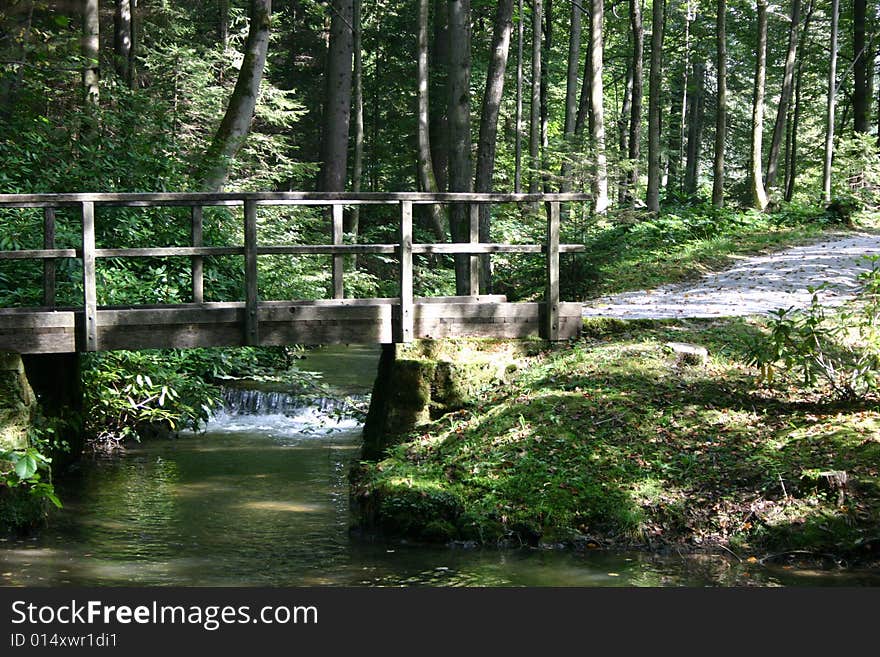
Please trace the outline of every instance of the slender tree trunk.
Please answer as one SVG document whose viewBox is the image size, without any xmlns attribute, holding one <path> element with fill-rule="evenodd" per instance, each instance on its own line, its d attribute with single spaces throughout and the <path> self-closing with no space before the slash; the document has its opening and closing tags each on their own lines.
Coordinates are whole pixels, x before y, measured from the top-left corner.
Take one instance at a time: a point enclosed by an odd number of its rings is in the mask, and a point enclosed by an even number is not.
<svg viewBox="0 0 880 657">
<path fill-rule="evenodd" d="M 565 151 L 561 174 L 561 191 L 566 192 L 572 190 L 572 154 L 575 149 L 575 126 L 577 115 L 577 91 L 579 72 L 581 41 L 582 23 L 581 16 L 582 10 L 578 3 L 572 2 L 571 7 L 571 21 L 567 69 L 564 129 Z"/>
<path fill-rule="evenodd" d="M 802 56 L 797 63 L 797 71 L 795 89 L 795 98 L 791 132 L 792 136 L 787 169 L 787 177 L 785 195 L 785 200 L 789 202 L 793 199 L 797 176 L 798 148 L 798 133 L 800 124 L 801 108 L 801 88 L 803 73 Z M 815 0 L 810 0 L 803 28 L 801 53 L 807 52 L 809 29 L 815 5 Z"/>
<path fill-rule="evenodd" d="M 204 172 L 201 179 L 201 188 L 206 191 L 218 191 L 222 189 L 226 181 L 231 163 L 243 145 L 249 133 L 265 65 L 269 41 L 271 20 L 271 0 L 252 0 L 249 31 L 243 60 L 236 83 L 223 118 L 204 159 Z"/>
<path fill-rule="evenodd" d="M 99 5 L 98 0 L 83 0 L 81 51 L 84 64 L 82 78 L 84 95 L 87 106 L 97 107 L 100 99 L 99 84 L 100 79 L 99 58 Z"/>
<path fill-rule="evenodd" d="M 432 91 L 430 113 L 430 137 L 433 168 L 438 191 L 445 192 L 448 188 L 449 151 L 448 94 L 449 44 L 447 0 L 434 0 L 433 9 L 433 48 L 429 50 L 429 67 Z"/>
<path fill-rule="evenodd" d="M 449 167 L 449 192 L 472 192 L 472 174 L 470 116 L 470 87 L 471 45 L 470 0 L 448 0 L 449 13 L 448 24 L 450 49 L 449 54 L 449 142 L 450 146 Z M 466 204 L 453 204 L 450 213 L 450 225 L 453 242 L 469 242 L 469 212 Z M 459 295 L 469 295 L 469 255 L 455 255 L 456 290 Z"/>
<path fill-rule="evenodd" d="M 127 83 L 129 79 L 128 67 L 130 62 L 131 40 L 131 0 L 116 0 L 114 15 L 114 68 L 118 77 Z"/>
<path fill-rule="evenodd" d="M 497 127 L 504 84 L 512 27 L 513 0 L 498 0 L 493 29 L 493 37 L 482 107 L 477 152 L 475 190 L 479 192 L 491 192 L 493 187 L 493 178 L 497 140 Z M 480 204 L 479 237 L 481 242 L 490 242 L 490 209 L 488 204 Z M 489 255 L 482 255 L 481 260 L 481 288 L 484 293 L 491 292 L 491 268 Z"/>
<path fill-rule="evenodd" d="M 839 0 L 832 0 L 831 13 L 830 60 L 829 66 L 828 87 L 826 117 L 826 132 L 823 173 L 823 188 L 824 200 L 827 205 L 831 202 L 831 179 L 835 122 L 836 88 L 836 72 L 838 47 Z"/>
<path fill-rule="evenodd" d="M 516 125 L 515 144 L 515 158 L 514 189 L 515 193 L 521 193 L 522 189 L 522 143 L 523 87 L 523 57 L 524 23 L 523 0 L 518 0 L 517 49 L 516 92 L 516 100 L 515 121 Z"/>
<path fill-rule="evenodd" d="M 353 107 L 353 138 L 354 142 L 351 191 L 358 194 L 361 190 L 363 173 L 364 132 L 363 93 L 362 23 L 362 0 L 354 0 L 353 11 Z M 347 215 L 344 230 L 356 236 L 359 234 L 360 206 L 355 204 Z"/>
<path fill-rule="evenodd" d="M 547 61 L 542 63 L 540 92 L 541 100 L 541 146 L 543 190 L 550 193 L 549 180 L 549 165 L 547 160 L 549 152 L 549 114 L 548 103 L 549 71 L 552 54 L 553 19 L 553 0 L 544 0 L 544 38 L 543 51 L 546 55 Z"/>
<path fill-rule="evenodd" d="M 691 34 L 690 2 L 685 2 L 685 13 L 681 15 L 681 8 L 670 4 L 667 22 L 673 17 L 682 17 L 684 24 L 684 50 L 679 61 L 669 65 L 670 76 L 672 80 L 669 122 L 667 133 L 667 174 L 665 188 L 677 192 L 682 192 L 682 177 L 681 172 L 684 155 L 685 133 L 690 76 Z"/>
<path fill-rule="evenodd" d="M 618 120 L 618 138 L 619 156 L 622 162 L 628 162 L 629 148 L 629 133 L 628 128 L 631 112 L 633 89 L 633 72 L 632 61 L 627 66 L 626 80 L 621 108 Z M 618 204 L 623 205 L 627 199 L 627 191 L 630 175 L 629 169 L 625 166 L 621 170 L 618 182 Z"/>
<path fill-rule="evenodd" d="M 428 26 L 429 0 L 419 0 L 418 34 L 417 43 L 418 47 L 417 66 L 418 101 L 418 161 L 419 183 L 424 191 L 435 193 L 439 191 L 435 177 L 431 150 L 429 120 L 429 109 L 430 105 L 429 92 L 428 48 Z M 431 228 L 437 241 L 445 241 L 445 235 L 443 211 L 440 205 L 429 206 Z"/>
<path fill-rule="evenodd" d="M 853 35 L 854 69 L 853 104 L 854 120 L 854 131 L 860 133 L 867 133 L 869 129 L 869 112 L 870 100 L 868 80 L 868 74 L 869 66 L 873 67 L 873 61 L 869 59 L 869 49 L 866 39 L 866 18 L 867 0 L 853 0 Z"/>
<path fill-rule="evenodd" d="M 592 0 L 591 25 L 591 113 L 592 117 L 591 138 L 595 156 L 595 166 L 593 186 L 593 211 L 598 214 L 605 213 L 609 206 L 606 143 L 604 120 L 603 64 L 604 52 L 603 32 L 604 16 L 604 0 Z"/>
<path fill-rule="evenodd" d="M 794 70 L 796 62 L 800 27 L 800 20 L 801 0 L 792 0 L 788 47 L 784 70 L 783 80 L 768 160 L 766 179 L 766 189 L 771 191 L 775 184 L 778 171 L 779 152 L 785 130 L 786 120 L 791 99 L 794 81 Z"/>
<path fill-rule="evenodd" d="M 629 168 L 628 177 L 628 183 L 625 190 L 624 202 L 631 204 L 634 200 L 635 191 L 639 180 L 639 168 L 642 113 L 644 30 L 641 9 L 641 0 L 630 0 L 630 21 L 633 40 L 632 74 L 632 88 L 629 126 L 628 149 Z"/>
<path fill-rule="evenodd" d="M 762 212 L 767 206 L 769 201 L 763 184 L 762 167 L 763 122 L 766 69 L 767 37 L 767 0 L 757 0 L 757 28 L 758 32 L 757 47 L 756 69 L 754 86 L 750 167 L 750 184 L 753 206 Z"/>
<path fill-rule="evenodd" d="M 228 49 L 229 43 L 229 0 L 218 0 L 218 38 L 224 49 L 224 50 Z"/>
<path fill-rule="evenodd" d="M 725 172 L 724 165 L 727 124 L 727 56 L 726 31 L 726 0 L 717 0 L 716 29 L 716 68 L 717 72 L 716 113 L 716 130 L 714 150 L 712 203 L 714 207 L 721 208 L 724 204 L 724 178 Z"/>
<path fill-rule="evenodd" d="M 660 165 L 661 109 L 662 55 L 664 16 L 664 8 L 665 0 L 654 0 L 652 10 L 652 21 L 651 52 L 649 82 L 649 128 L 648 161 L 648 179 L 646 204 L 649 211 L 654 212 L 659 212 Z"/>
<path fill-rule="evenodd" d="M 347 175 L 347 160 L 352 93 L 353 29 L 352 31 L 353 0 L 332 0 L 332 12 L 325 82 L 326 86 L 326 103 L 324 108 L 321 157 L 322 168 L 319 189 L 323 191 L 345 191 Z"/>
<path fill-rule="evenodd" d="M 705 73 L 705 64 L 697 54 L 693 63 L 692 76 L 690 87 L 691 91 L 689 101 L 688 135 L 686 153 L 686 162 L 684 182 L 684 192 L 691 197 L 695 196 L 697 191 L 704 111 Z"/>
<path fill-rule="evenodd" d="M 533 0 L 532 25 L 532 67 L 530 121 L 530 134 L 529 149 L 530 163 L 529 192 L 535 193 L 539 192 L 540 174 L 540 145 L 541 141 L 540 106 L 540 85 L 542 65 L 541 56 L 541 34 L 543 19 L 543 9 L 542 0 Z"/>
<path fill-rule="evenodd" d="M 588 118 L 591 114 L 591 90 L 590 79 L 592 66 L 591 61 L 591 48 L 587 47 L 580 95 L 578 105 L 578 109 L 575 124 L 575 140 L 581 144 L 583 133 L 589 122 Z"/>
</svg>

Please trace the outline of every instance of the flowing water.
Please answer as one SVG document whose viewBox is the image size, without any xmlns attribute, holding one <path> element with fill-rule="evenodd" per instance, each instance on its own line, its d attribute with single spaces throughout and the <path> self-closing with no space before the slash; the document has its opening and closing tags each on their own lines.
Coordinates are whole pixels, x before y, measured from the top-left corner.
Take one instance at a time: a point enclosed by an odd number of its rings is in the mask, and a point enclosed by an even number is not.
<svg viewBox="0 0 880 657">
<path fill-rule="evenodd" d="M 227 393 L 228 410 L 219 414 L 204 434 L 152 440 L 128 449 L 123 456 L 82 461 L 76 473 L 59 487 L 65 509 L 54 514 L 48 527 L 31 537 L 0 542 L 0 584 L 31 586 L 97 585 L 259 586 L 361 585 L 548 586 L 861 585 L 880 585 L 880 574 L 839 570 L 797 571 L 742 564 L 724 555 L 689 557 L 594 551 L 582 554 L 561 551 L 476 549 L 420 546 L 351 538 L 346 473 L 359 451 L 360 427 L 337 413 L 340 404 L 329 399 L 305 400 L 280 394 L 237 390 Z M 301 365 L 324 373 L 325 386 L 339 393 L 366 394 L 379 356 L 373 349 L 324 348 L 310 354 Z"/>
</svg>

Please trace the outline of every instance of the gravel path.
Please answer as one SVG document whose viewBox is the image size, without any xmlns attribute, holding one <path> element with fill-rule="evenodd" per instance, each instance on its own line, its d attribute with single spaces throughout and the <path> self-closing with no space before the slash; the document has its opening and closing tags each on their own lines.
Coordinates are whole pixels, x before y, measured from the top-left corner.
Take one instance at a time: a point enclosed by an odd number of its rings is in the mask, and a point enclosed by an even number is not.
<svg viewBox="0 0 880 657">
<path fill-rule="evenodd" d="M 851 297 L 858 286 L 857 275 L 870 268 L 861 256 L 880 254 L 880 235 L 859 233 L 793 248 L 768 255 L 742 258 L 737 265 L 724 271 L 710 274 L 695 282 L 665 286 L 652 290 L 631 292 L 599 298 L 585 303 L 584 317 L 603 317 L 625 319 L 703 318 L 762 314 L 781 308 L 809 306 L 811 295 L 806 288 L 827 282 L 831 288 L 820 296 L 827 305 L 836 305 Z"/>
</svg>

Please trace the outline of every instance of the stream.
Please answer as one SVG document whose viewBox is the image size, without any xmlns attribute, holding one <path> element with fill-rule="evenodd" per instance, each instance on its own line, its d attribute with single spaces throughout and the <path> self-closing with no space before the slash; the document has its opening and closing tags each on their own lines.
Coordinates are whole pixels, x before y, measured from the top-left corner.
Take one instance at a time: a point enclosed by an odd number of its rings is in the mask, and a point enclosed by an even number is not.
<svg viewBox="0 0 880 657">
<path fill-rule="evenodd" d="M 365 540 L 349 535 L 348 468 L 360 449 L 360 426 L 352 419 L 340 418 L 334 399 L 306 400 L 278 393 L 229 390 L 226 410 L 217 414 L 204 433 L 146 441 L 127 449 L 122 456 L 86 459 L 58 487 L 65 509 L 53 513 L 47 528 L 22 539 L 0 539 L 0 586 L 402 586 L 679 586 L 880 585 L 880 573 L 845 570 L 798 570 L 741 563 L 728 554 L 689 556 L 594 550 L 586 553 L 529 549 L 457 548 Z M 375 373 L 378 349 L 326 346 L 309 352 L 301 368 L 321 374 L 324 385 L 340 394 L 368 394 Z"/>
</svg>

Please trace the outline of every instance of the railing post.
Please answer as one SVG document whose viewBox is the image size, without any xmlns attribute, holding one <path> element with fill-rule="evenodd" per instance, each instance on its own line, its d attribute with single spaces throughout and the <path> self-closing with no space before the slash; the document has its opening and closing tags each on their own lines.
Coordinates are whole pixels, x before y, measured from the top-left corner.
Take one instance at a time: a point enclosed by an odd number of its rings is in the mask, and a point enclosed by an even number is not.
<svg viewBox="0 0 880 657">
<path fill-rule="evenodd" d="M 344 256 L 340 254 L 334 254 L 332 260 L 333 298 L 338 299 L 344 298 L 343 278 L 344 264 Z M 340 203 L 331 205 L 332 213 L 332 245 L 339 245 L 343 244 L 343 207 Z"/>
<path fill-rule="evenodd" d="M 56 302 L 56 264 L 55 259 L 43 259 L 43 305 L 54 309 Z M 55 208 L 51 207 L 46 207 L 44 211 L 43 236 L 43 249 L 55 249 L 55 218 L 56 220 Z"/>
<path fill-rule="evenodd" d="M 411 342 L 414 338 L 414 311 L 413 288 L 413 234 L 412 230 L 413 216 L 413 204 L 409 201 L 401 201 L 401 218 L 399 236 L 399 251 L 400 309 L 398 329 L 395 341 L 405 343 Z"/>
<path fill-rule="evenodd" d="M 257 247 L 257 206 L 254 200 L 245 200 L 244 208 L 245 262 L 245 344 L 249 346 L 259 346 L 258 292 Z"/>
<path fill-rule="evenodd" d="M 560 301 L 559 276 L 560 204 L 557 200 L 548 203 L 549 208 L 546 241 L 547 257 L 545 311 L 545 338 L 552 341 L 559 340 L 559 307 Z"/>
<path fill-rule="evenodd" d="M 480 292 L 479 285 L 480 259 L 477 254 L 471 254 L 469 258 L 469 296 L 477 296 Z M 471 244 L 475 244 L 479 243 L 479 204 L 472 202 L 469 206 L 469 240 Z"/>
<path fill-rule="evenodd" d="M 95 251 L 95 210 L 93 201 L 85 201 L 81 203 L 82 221 L 82 254 L 83 276 L 85 348 L 87 352 L 93 352 L 98 350 L 97 319 L 96 270 Z"/>
<path fill-rule="evenodd" d="M 192 299 L 194 303 L 204 303 L 204 260 L 202 256 L 192 256 L 191 263 Z M 191 209 L 191 241 L 193 247 L 199 247 L 203 246 L 203 207 L 194 205 Z"/>
</svg>

